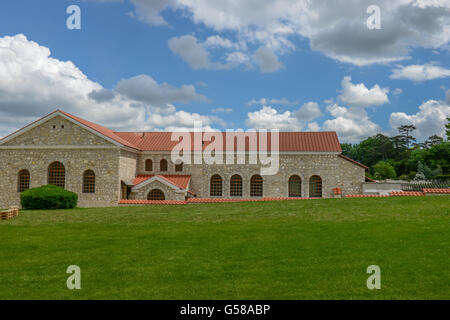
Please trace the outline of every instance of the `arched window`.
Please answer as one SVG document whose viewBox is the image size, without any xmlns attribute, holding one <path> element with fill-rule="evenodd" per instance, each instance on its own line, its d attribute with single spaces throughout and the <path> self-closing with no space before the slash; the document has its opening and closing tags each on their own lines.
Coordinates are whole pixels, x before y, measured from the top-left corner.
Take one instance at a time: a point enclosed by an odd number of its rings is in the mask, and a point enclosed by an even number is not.
<svg viewBox="0 0 450 320">
<path fill-rule="evenodd" d="M 151 159 L 147 159 L 145 162 L 145 171 L 153 171 L 153 161 Z"/>
<path fill-rule="evenodd" d="M 288 193 L 290 198 L 291 197 L 300 197 L 302 196 L 301 191 L 301 179 L 299 176 L 295 175 L 294 175 L 289 178 L 288 186 L 289 190 Z"/>
<path fill-rule="evenodd" d="M 320 176 L 315 175 L 310 178 L 309 189 L 309 193 L 310 197 L 322 197 L 322 180 Z"/>
<path fill-rule="evenodd" d="M 242 196 L 243 192 L 242 191 L 242 177 L 239 175 L 233 175 L 230 180 L 230 196 L 235 196 L 237 197 Z"/>
<path fill-rule="evenodd" d="M 178 172 L 182 172 L 183 170 L 183 164 L 182 162 L 178 164 L 175 164 L 175 171 Z"/>
<path fill-rule="evenodd" d="M 250 196 L 253 197 L 262 197 L 263 195 L 263 178 L 259 175 L 255 175 L 251 177 L 250 184 Z"/>
<path fill-rule="evenodd" d="M 29 171 L 24 169 L 24 170 L 19 171 L 18 178 L 18 192 L 22 192 L 28 190 L 30 187 L 30 175 Z"/>
<path fill-rule="evenodd" d="M 222 196 L 222 179 L 220 175 L 214 175 L 211 177 L 210 184 L 210 196 Z"/>
<path fill-rule="evenodd" d="M 64 165 L 60 162 L 54 162 L 49 166 L 48 171 L 48 184 L 54 185 L 63 188 L 65 187 L 65 169 Z"/>
<path fill-rule="evenodd" d="M 160 162 L 160 171 L 167 171 L 168 169 L 168 164 L 167 160 L 163 159 Z"/>
<path fill-rule="evenodd" d="M 83 193 L 95 193 L 95 173 L 91 170 L 86 170 L 83 175 Z"/>
<path fill-rule="evenodd" d="M 159 189 L 154 189 L 150 191 L 147 198 L 149 200 L 165 200 L 165 196 L 163 192 Z"/>
</svg>

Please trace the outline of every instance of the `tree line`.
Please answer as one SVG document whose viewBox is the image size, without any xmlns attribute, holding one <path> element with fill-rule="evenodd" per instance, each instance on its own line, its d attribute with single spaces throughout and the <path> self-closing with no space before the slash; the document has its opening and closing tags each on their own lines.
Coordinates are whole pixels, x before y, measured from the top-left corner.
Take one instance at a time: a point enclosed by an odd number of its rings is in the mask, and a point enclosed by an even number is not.
<svg viewBox="0 0 450 320">
<path fill-rule="evenodd" d="M 352 159 L 362 163 L 369 167 L 368 177 L 378 180 L 392 179 L 407 180 L 450 180 L 450 118 L 447 118 L 446 131 L 446 139 L 436 135 L 431 136 L 424 142 L 418 143 L 414 135 L 416 128 L 414 125 L 403 125 L 398 128 L 398 135 L 390 137 L 382 134 L 378 134 L 364 140 L 357 144 L 351 144 L 347 143 L 341 144 L 344 155 Z"/>
</svg>

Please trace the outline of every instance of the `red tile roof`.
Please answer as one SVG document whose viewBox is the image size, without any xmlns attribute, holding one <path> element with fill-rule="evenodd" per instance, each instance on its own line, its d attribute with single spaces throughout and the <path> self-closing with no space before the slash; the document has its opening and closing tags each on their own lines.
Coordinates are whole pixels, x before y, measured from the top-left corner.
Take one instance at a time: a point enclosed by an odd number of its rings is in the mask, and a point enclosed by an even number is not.
<svg viewBox="0 0 450 320">
<path fill-rule="evenodd" d="M 341 154 L 339 154 L 339 158 L 340 157 L 355 164 L 360 166 L 366 169 L 366 170 L 370 169 L 368 167 L 356 161 Z M 374 180 L 371 179 L 366 176 L 366 180 L 367 178 L 368 180 L 373 182 Z"/>
<path fill-rule="evenodd" d="M 188 187 L 191 177 L 191 175 L 157 175 L 157 176 L 161 178 L 180 189 L 184 190 Z M 155 175 L 137 175 L 133 181 L 133 185 L 137 185 L 142 183 L 155 176 Z"/>
<path fill-rule="evenodd" d="M 172 132 L 117 132 L 102 126 L 83 119 L 60 110 L 57 110 L 52 113 L 42 118 L 41 120 L 53 114 L 58 112 L 114 141 L 119 143 L 124 146 L 143 151 L 171 151 L 180 142 L 171 140 Z M 298 151 L 309 152 L 335 152 L 340 153 L 342 151 L 336 132 L 279 132 L 279 151 L 284 152 L 294 152 Z M 212 133 L 205 132 L 203 139 L 200 133 L 184 133 L 185 135 L 189 134 L 191 137 L 191 150 L 203 150 L 212 142 L 208 141 Z M 257 132 L 256 137 L 257 142 L 256 147 L 249 143 L 249 139 L 245 137 L 245 146 L 241 146 L 237 147 L 237 138 L 234 142 L 232 151 L 255 151 L 259 150 L 259 139 L 263 136 Z M 228 150 L 224 132 L 221 131 L 223 143 L 214 147 L 217 150 Z M 271 151 L 271 133 L 267 133 L 267 150 Z M 200 142 L 198 146 L 194 146 L 194 135 L 199 134 L 199 141 L 204 139 L 204 143 Z M 250 134 L 241 132 L 234 135 L 241 137 Z M 16 134 L 23 129 L 15 132 Z"/>
<path fill-rule="evenodd" d="M 72 119 L 107 137 L 125 146 L 137 149 L 136 146 L 130 143 L 126 140 L 117 135 L 115 132 L 107 128 L 102 126 L 72 115 L 61 110 L 58 110 L 54 112 L 59 112 Z"/>
<path fill-rule="evenodd" d="M 298 151 L 311 152 L 341 152 L 342 150 L 337 136 L 335 132 L 279 132 L 279 151 L 290 152 Z M 136 146 L 137 149 L 145 151 L 171 151 L 180 141 L 172 141 L 172 132 L 145 132 L 141 133 L 135 132 L 115 132 L 116 135 Z M 235 135 L 245 139 L 245 146 L 238 146 L 236 137 L 233 146 L 234 150 L 241 151 L 255 151 L 259 150 L 259 142 L 261 134 L 256 132 L 256 148 L 249 143 L 249 138 L 243 138 L 247 133 L 235 133 Z M 204 142 L 201 146 L 194 145 L 195 133 L 176 133 L 182 135 L 191 135 L 191 150 L 204 150 L 210 143 L 210 133 L 205 133 Z M 215 146 L 217 150 L 229 150 L 225 137 L 226 133 L 221 131 L 222 137 L 222 144 Z M 267 150 L 271 151 L 271 133 L 267 133 Z M 202 141 L 201 135 L 197 141 Z"/>
<path fill-rule="evenodd" d="M 137 185 L 155 176 L 153 175 L 137 175 L 134 179 L 132 183 L 133 185 Z"/>
</svg>

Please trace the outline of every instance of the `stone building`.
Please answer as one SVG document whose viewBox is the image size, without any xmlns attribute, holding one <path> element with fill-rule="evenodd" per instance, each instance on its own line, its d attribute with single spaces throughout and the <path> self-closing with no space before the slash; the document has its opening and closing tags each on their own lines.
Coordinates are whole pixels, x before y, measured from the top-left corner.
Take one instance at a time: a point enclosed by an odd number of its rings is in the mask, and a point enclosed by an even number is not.
<svg viewBox="0 0 450 320">
<path fill-rule="evenodd" d="M 116 132 L 62 111 L 57 110 L 0 140 L 0 208 L 20 204 L 20 191 L 48 184 L 58 185 L 79 195 L 79 207 L 116 206 L 121 199 L 159 200 L 184 200 L 189 197 L 208 198 L 309 197 L 332 197 L 334 188 L 340 188 L 343 194 L 360 194 L 365 180 L 365 166 L 343 156 L 336 132 L 279 132 L 279 148 L 278 169 L 276 173 L 268 175 L 261 174 L 262 164 L 250 162 L 252 152 L 261 150 L 252 149 L 248 139 L 240 150 L 235 143 L 234 165 L 226 161 L 209 164 L 204 161 L 173 162 L 170 154 L 179 141 L 172 141 L 171 132 Z M 204 138 L 207 133 L 186 133 L 191 136 L 200 134 L 201 145 L 190 154 L 191 159 L 195 156 L 195 152 L 204 151 L 213 140 Z M 238 163 L 239 151 L 243 154 L 245 163 Z M 230 150 L 224 143 L 223 158 Z"/>
</svg>

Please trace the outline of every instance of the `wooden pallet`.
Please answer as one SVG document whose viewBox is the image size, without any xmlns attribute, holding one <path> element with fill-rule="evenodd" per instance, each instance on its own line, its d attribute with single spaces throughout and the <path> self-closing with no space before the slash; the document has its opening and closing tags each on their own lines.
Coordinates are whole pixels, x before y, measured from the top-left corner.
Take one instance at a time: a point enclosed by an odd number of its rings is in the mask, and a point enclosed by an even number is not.
<svg viewBox="0 0 450 320">
<path fill-rule="evenodd" d="M 14 217 L 14 211 L 10 210 L 6 211 L 4 211 L 0 212 L 0 219 L 2 220 L 6 220 L 10 219 Z"/>
<path fill-rule="evenodd" d="M 19 215 L 19 207 L 15 207 L 17 206 L 13 207 L 9 207 L 11 208 L 8 210 L 13 211 L 14 215 L 14 217 Z"/>
<path fill-rule="evenodd" d="M 2 220 L 6 220 L 11 219 L 19 215 L 19 208 L 17 207 L 12 207 L 8 210 L 4 211 L 0 211 L 0 219 Z"/>
</svg>

